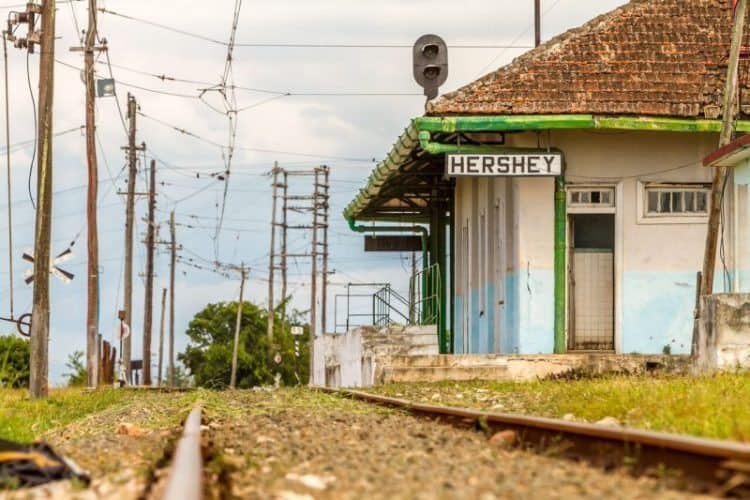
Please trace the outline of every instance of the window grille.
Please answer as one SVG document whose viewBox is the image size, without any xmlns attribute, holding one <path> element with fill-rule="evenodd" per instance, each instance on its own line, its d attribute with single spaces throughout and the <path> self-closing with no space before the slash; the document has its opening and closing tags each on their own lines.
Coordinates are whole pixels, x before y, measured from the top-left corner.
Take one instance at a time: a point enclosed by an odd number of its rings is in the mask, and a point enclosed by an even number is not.
<svg viewBox="0 0 750 500">
<path fill-rule="evenodd" d="M 568 188 L 568 206 L 575 208 L 590 208 L 611 207 L 615 207 L 615 197 L 614 188 L 599 187 L 591 188 L 582 188 Z"/>
<path fill-rule="evenodd" d="M 644 198 L 645 202 L 644 212 L 646 217 L 704 216 L 708 214 L 709 202 L 709 186 L 702 184 L 669 185 L 659 184 L 644 184 L 645 194 Z"/>
</svg>

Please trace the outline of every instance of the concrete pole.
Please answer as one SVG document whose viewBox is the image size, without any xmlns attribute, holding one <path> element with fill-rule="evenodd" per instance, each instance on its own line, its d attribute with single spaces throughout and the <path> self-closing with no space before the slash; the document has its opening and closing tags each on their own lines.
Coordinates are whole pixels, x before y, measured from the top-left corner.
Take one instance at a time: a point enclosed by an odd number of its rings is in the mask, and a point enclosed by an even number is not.
<svg viewBox="0 0 750 500">
<path fill-rule="evenodd" d="M 275 163 L 273 170 L 272 205 L 271 229 L 269 261 L 268 297 L 267 333 L 269 340 L 273 341 L 274 317 L 274 285 L 275 263 L 275 238 L 277 222 L 276 223 L 277 211 L 277 199 L 278 177 L 279 172 L 278 163 Z"/>
<path fill-rule="evenodd" d="M 238 359 L 239 342 L 241 327 L 242 314 L 244 294 L 244 288 L 246 276 L 246 271 L 243 262 L 240 269 L 241 271 L 241 283 L 235 328 L 232 360 L 230 382 L 230 389 L 236 389 L 236 378 Z"/>
<path fill-rule="evenodd" d="M 98 369 L 99 365 L 97 343 L 99 310 L 99 265 L 97 208 L 98 196 L 98 171 L 96 145 L 96 127 L 95 104 L 96 94 L 94 68 L 94 55 L 97 33 L 97 0 L 89 0 L 88 13 L 88 28 L 86 34 L 85 49 L 86 119 L 86 149 L 88 169 L 87 203 L 87 251 L 88 255 L 87 264 L 87 274 L 86 363 L 88 383 L 88 388 L 95 388 L 98 383 Z"/>
<path fill-rule="evenodd" d="M 137 104 L 135 98 L 128 93 L 128 109 L 127 113 L 129 124 L 128 161 L 129 165 L 128 186 L 126 201 L 126 222 L 125 241 L 124 298 L 125 322 L 130 329 L 131 335 L 124 339 L 122 349 L 123 365 L 127 381 L 131 384 L 131 342 L 133 329 L 132 318 L 132 295 L 133 261 L 134 213 L 135 191 L 135 185 L 137 174 L 136 122 L 137 110 Z"/>
<path fill-rule="evenodd" d="M 31 338 L 30 371 L 30 394 L 32 398 L 44 398 L 48 396 L 48 351 L 50 308 L 49 287 L 51 252 L 52 216 L 52 147 L 54 80 L 55 34 L 55 0 L 44 0 L 41 9 L 42 20 L 41 25 L 38 118 L 38 142 L 39 146 L 37 178 L 37 205 L 35 225 L 34 274 L 32 321 L 30 334 Z"/>
<path fill-rule="evenodd" d="M 174 210 L 170 214 L 171 255 L 170 278 L 170 321 L 169 342 L 168 383 L 169 387 L 174 387 L 174 343 L 175 321 L 175 276 L 176 254 L 176 236 Z"/>
<path fill-rule="evenodd" d="M 319 222 L 318 218 L 319 188 L 319 169 L 316 168 L 314 172 L 313 218 L 312 231 L 312 247 L 311 256 L 312 260 L 311 271 L 311 296 L 310 319 L 310 337 L 309 350 L 310 358 L 309 362 L 310 370 L 309 381 L 312 386 L 314 382 L 314 370 L 315 366 L 314 357 L 314 344 L 317 333 L 317 277 L 318 273 L 317 269 L 318 253 L 318 228 Z"/>
<path fill-rule="evenodd" d="M 165 313 L 167 290 L 165 287 L 162 291 L 161 308 L 160 331 L 159 339 L 157 377 L 157 385 L 161 386 L 162 382 L 163 370 L 163 355 L 164 341 L 165 319 Z"/>
<path fill-rule="evenodd" d="M 154 269 L 155 225 L 156 193 L 156 161 L 152 160 L 150 164 L 149 191 L 148 222 L 146 244 L 147 253 L 146 260 L 146 274 L 145 293 L 143 337 L 143 383 L 146 387 L 152 385 L 151 372 L 151 346 L 153 314 L 153 291 Z"/>
</svg>

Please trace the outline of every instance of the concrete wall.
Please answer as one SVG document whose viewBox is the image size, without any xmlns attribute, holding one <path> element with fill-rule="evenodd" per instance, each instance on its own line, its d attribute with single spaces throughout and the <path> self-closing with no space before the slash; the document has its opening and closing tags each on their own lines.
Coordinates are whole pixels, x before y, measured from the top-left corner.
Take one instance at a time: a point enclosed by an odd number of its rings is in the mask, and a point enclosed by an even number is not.
<svg viewBox="0 0 750 500">
<path fill-rule="evenodd" d="M 701 320 L 699 326 L 697 344 L 697 364 L 700 371 L 730 370 L 741 368 L 750 368 L 750 294 L 718 294 L 702 297 L 701 308 Z"/>
<path fill-rule="evenodd" d="M 550 135 L 530 133 L 508 136 L 506 141 L 510 146 L 524 147 L 551 146 L 563 151 L 567 162 L 566 181 L 567 186 L 608 185 L 616 190 L 615 309 L 615 344 L 617 353 L 661 354 L 667 345 L 672 354 L 690 353 L 696 274 L 701 267 L 705 234 L 705 219 L 675 220 L 643 219 L 641 182 L 710 182 L 710 170 L 701 166 L 701 159 L 716 148 L 718 137 L 714 134 L 646 132 L 553 131 Z M 456 298 L 454 347 L 457 353 L 497 353 L 544 354 L 553 351 L 554 275 L 554 180 L 550 178 L 459 178 L 456 190 Z M 721 272 L 717 272 L 717 290 L 722 290 Z"/>
</svg>

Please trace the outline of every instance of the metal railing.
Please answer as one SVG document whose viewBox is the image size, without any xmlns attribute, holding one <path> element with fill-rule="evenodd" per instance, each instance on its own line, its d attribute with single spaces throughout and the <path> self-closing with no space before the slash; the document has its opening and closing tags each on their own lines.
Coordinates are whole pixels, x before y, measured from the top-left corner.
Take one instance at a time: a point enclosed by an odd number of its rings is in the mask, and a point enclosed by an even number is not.
<svg viewBox="0 0 750 500">
<path fill-rule="evenodd" d="M 410 280 L 410 306 L 409 310 L 410 324 L 423 325 L 438 325 L 442 314 L 441 299 L 441 279 L 440 268 L 438 264 L 434 264 L 416 273 Z"/>
</svg>

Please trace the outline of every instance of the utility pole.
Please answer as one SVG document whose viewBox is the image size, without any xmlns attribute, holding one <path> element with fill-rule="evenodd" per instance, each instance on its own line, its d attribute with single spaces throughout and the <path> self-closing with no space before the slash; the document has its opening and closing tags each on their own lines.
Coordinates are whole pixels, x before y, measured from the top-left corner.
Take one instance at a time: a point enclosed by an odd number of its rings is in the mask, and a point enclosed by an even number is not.
<svg viewBox="0 0 750 500">
<path fill-rule="evenodd" d="M 734 15 L 734 24 L 725 85 L 723 104 L 723 118 L 719 144 L 720 148 L 730 143 L 734 132 L 734 120 L 738 79 L 739 62 L 744 31 L 744 26 L 747 7 L 747 0 L 739 0 Z M 727 174 L 726 167 L 715 167 L 712 184 L 710 209 L 702 272 L 701 295 L 710 295 L 713 291 L 715 265 L 723 199 L 722 194 Z"/>
<path fill-rule="evenodd" d="M 538 47 L 541 43 L 541 0 L 534 0 L 534 8 L 535 42 L 535 47 Z"/>
<path fill-rule="evenodd" d="M 127 116 L 129 121 L 128 142 L 127 148 L 129 169 L 126 208 L 125 257 L 124 297 L 125 323 L 132 329 L 132 294 L 133 260 L 134 213 L 135 191 L 135 185 L 137 174 L 136 122 L 137 110 L 137 104 L 134 96 L 128 93 L 127 102 Z M 130 383 L 131 377 L 131 335 L 124 340 L 122 348 L 122 357 L 126 378 Z"/>
<path fill-rule="evenodd" d="M 274 285 L 275 263 L 275 239 L 277 223 L 276 222 L 278 177 L 279 171 L 278 163 L 276 161 L 272 172 L 273 177 L 272 196 L 272 202 L 271 233 L 270 242 L 269 265 L 268 298 L 267 334 L 270 341 L 273 341 L 274 317 Z"/>
<path fill-rule="evenodd" d="M 239 341 L 241 326 L 245 282 L 246 276 L 246 270 L 243 262 L 240 267 L 241 277 L 241 282 L 238 307 L 235 327 L 234 340 L 232 360 L 230 382 L 230 389 L 236 389 L 236 376 L 238 360 Z"/>
<path fill-rule="evenodd" d="M 282 332 L 286 318 L 286 302 L 288 290 L 288 271 L 287 273 L 288 262 L 287 258 L 288 236 L 288 172 L 283 169 L 282 202 L 282 220 L 281 224 L 282 234 L 280 263 L 282 283 L 282 289 L 281 298 L 283 306 L 281 311 L 282 323 Z"/>
<path fill-rule="evenodd" d="M 323 176 L 322 195 L 322 204 L 315 208 L 322 210 L 322 217 L 323 221 L 321 227 L 323 231 L 322 252 L 322 273 L 321 308 L 321 333 L 326 334 L 328 274 L 329 247 L 328 240 L 329 212 L 329 179 L 330 171 L 327 165 L 321 167 Z"/>
<path fill-rule="evenodd" d="M 317 268 L 318 260 L 318 228 L 319 180 L 319 169 L 316 168 L 314 172 L 314 185 L 313 204 L 312 244 L 311 253 L 312 262 L 311 269 L 311 297 L 310 320 L 310 336 L 309 349 L 310 357 L 309 361 L 310 369 L 310 374 L 309 378 L 311 386 L 314 381 L 314 345 L 317 332 L 317 282 L 318 272 Z"/>
<path fill-rule="evenodd" d="M 162 291 L 161 308 L 160 333 L 159 337 L 158 360 L 158 366 L 157 370 L 158 372 L 157 385 L 161 386 L 162 382 L 163 366 L 163 354 L 164 340 L 165 318 L 165 312 L 167 289 L 163 287 Z"/>
<path fill-rule="evenodd" d="M 170 276 L 170 320 L 169 343 L 168 386 L 174 388 L 174 342 L 175 320 L 175 308 L 174 304 L 175 290 L 175 276 L 176 254 L 176 242 L 175 219 L 174 210 L 170 214 L 171 257 Z"/>
<path fill-rule="evenodd" d="M 96 147 L 96 127 L 95 104 L 96 94 L 94 68 L 94 54 L 97 36 L 97 0 L 89 0 L 88 13 L 88 27 L 86 34 L 84 51 L 86 99 L 86 148 L 88 171 L 87 202 L 87 231 L 88 235 L 87 248 L 88 255 L 87 270 L 87 308 L 86 363 L 89 388 L 96 388 L 98 381 L 98 355 L 99 277 L 98 225 L 97 214 L 98 190 L 98 171 Z"/>
<path fill-rule="evenodd" d="M 148 386 L 152 385 L 151 374 L 151 341 L 152 335 L 153 301 L 154 259 L 155 233 L 156 184 L 156 161 L 152 160 L 150 164 L 149 190 L 148 221 L 146 244 L 147 249 L 146 262 L 146 273 L 145 294 L 144 317 L 143 348 L 143 385 Z"/>
<path fill-rule="evenodd" d="M 38 139 L 39 149 L 37 169 L 37 205 L 35 225 L 35 254 L 32 320 L 30 335 L 31 339 L 30 394 L 32 398 L 43 398 L 48 396 L 48 351 L 50 310 L 49 289 L 49 276 L 50 250 L 52 227 L 51 223 L 52 207 L 52 147 L 55 39 L 55 0 L 43 0 L 41 7 L 40 67 L 39 75 L 38 124 Z"/>
</svg>

